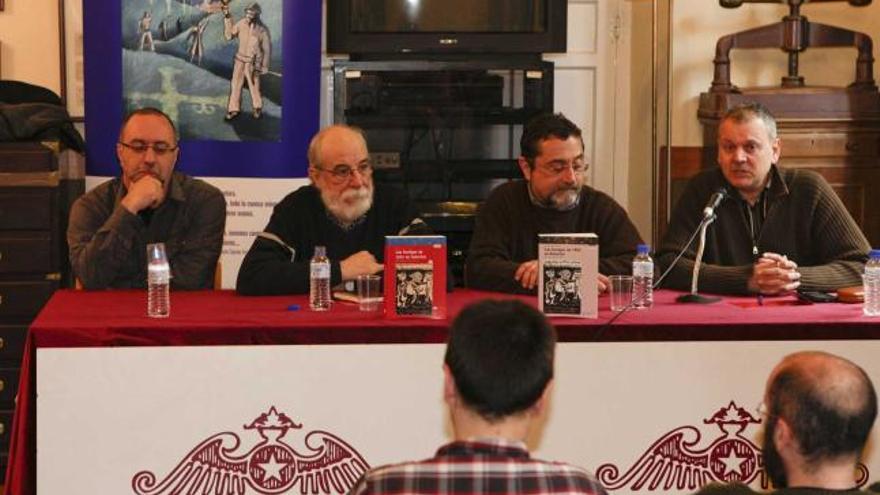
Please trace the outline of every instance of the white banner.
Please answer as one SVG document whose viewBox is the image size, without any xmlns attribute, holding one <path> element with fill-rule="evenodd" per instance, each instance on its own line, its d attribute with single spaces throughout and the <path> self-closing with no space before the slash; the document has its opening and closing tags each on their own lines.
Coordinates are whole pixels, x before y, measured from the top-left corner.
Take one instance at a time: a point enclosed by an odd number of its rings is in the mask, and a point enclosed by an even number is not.
<svg viewBox="0 0 880 495">
<path fill-rule="evenodd" d="M 37 350 L 37 485 L 39 494 L 170 493 L 179 485 L 204 487 L 225 482 L 248 494 L 299 493 L 301 485 L 314 486 L 318 493 L 344 493 L 363 467 L 428 457 L 451 436 L 442 397 L 442 361 L 444 345 L 389 345 L 277 346 L 45 349 Z M 692 493 L 703 480 L 745 480 L 759 487 L 762 478 L 758 461 L 761 427 L 756 407 L 761 400 L 766 376 L 783 355 L 801 349 L 821 349 L 844 355 L 864 367 L 876 384 L 880 384 L 880 341 L 831 342 L 617 343 L 565 343 L 558 346 L 555 387 L 546 422 L 528 441 L 536 457 L 578 464 L 597 474 L 614 493 Z M 880 479 L 880 456 L 871 448 L 865 460 L 871 481 Z M 876 430 L 871 444 L 879 445 Z M 211 465 L 212 471 L 194 469 Z"/>
</svg>

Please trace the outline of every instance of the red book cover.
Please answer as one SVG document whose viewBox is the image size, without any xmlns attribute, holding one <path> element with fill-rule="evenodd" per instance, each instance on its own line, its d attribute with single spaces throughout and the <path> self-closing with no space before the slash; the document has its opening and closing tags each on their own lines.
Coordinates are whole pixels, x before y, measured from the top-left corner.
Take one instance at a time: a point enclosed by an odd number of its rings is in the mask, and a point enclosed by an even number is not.
<svg viewBox="0 0 880 495">
<path fill-rule="evenodd" d="M 385 316 L 389 318 L 406 318 L 410 317 L 445 318 L 447 313 L 446 295 L 447 247 L 445 236 L 386 236 L 384 282 Z"/>
</svg>

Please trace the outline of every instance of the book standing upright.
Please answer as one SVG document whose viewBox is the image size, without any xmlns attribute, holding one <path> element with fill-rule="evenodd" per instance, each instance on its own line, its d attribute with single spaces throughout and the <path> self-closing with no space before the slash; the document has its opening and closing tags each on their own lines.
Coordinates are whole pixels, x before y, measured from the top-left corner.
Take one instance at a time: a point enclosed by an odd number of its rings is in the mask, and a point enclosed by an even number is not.
<svg viewBox="0 0 880 495">
<path fill-rule="evenodd" d="M 445 318 L 447 313 L 446 298 L 447 248 L 445 236 L 386 236 L 384 281 L 385 307 L 385 315 L 389 318 L 418 317 Z"/>
<path fill-rule="evenodd" d="M 569 234 L 539 234 L 539 276 L 538 293 L 539 309 L 548 316 L 558 316 L 592 318 L 598 317 L 598 290 L 597 286 L 598 264 L 598 236 L 591 233 L 573 233 Z"/>
</svg>

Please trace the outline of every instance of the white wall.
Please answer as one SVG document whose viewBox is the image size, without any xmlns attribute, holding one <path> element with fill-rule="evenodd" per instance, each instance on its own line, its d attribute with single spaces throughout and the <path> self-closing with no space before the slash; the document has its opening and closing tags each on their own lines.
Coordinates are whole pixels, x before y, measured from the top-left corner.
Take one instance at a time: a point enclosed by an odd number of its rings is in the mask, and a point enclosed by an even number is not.
<svg viewBox="0 0 880 495">
<path fill-rule="evenodd" d="M 60 50 L 57 0 L 5 0 L 5 11 L 0 12 L 0 79 L 8 79 L 19 80 L 50 88 L 56 92 L 60 92 Z"/>
<path fill-rule="evenodd" d="M 673 5 L 673 53 L 672 142 L 674 146 L 702 146 L 701 130 L 696 116 L 699 103 L 699 94 L 708 90 L 713 76 L 712 60 L 717 39 L 724 35 L 779 21 L 788 11 L 787 6 L 768 4 L 746 4 L 737 9 L 723 9 L 716 0 L 676 0 Z M 804 76 L 808 85 L 846 86 L 855 79 L 855 48 L 807 49 L 800 57 L 800 74 Z M 731 54 L 731 77 L 733 84 L 743 87 L 764 86 L 778 86 L 787 69 L 787 56 L 780 50 L 733 50 Z M 876 41 L 880 39 L 880 2 L 876 1 L 866 7 L 855 8 L 844 2 L 807 4 L 800 10 L 810 21 L 838 26 L 867 33 Z M 880 69 L 875 61 L 874 78 L 880 77 Z M 877 58 L 877 45 L 873 54 Z"/>
</svg>

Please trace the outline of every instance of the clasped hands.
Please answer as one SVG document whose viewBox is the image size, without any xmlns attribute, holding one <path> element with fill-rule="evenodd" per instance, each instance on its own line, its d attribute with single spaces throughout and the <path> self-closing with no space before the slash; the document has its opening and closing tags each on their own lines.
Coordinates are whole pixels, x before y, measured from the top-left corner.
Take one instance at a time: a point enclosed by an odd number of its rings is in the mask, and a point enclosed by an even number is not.
<svg viewBox="0 0 880 495">
<path fill-rule="evenodd" d="M 518 267 L 514 275 L 515 280 L 521 284 L 523 288 L 530 290 L 534 289 L 537 285 L 539 272 L 538 271 L 538 260 L 532 260 L 521 263 Z M 602 293 L 606 291 L 609 285 L 608 277 L 600 273 L 597 277 L 598 292 Z"/>
<path fill-rule="evenodd" d="M 801 276 L 797 269 L 797 263 L 778 253 L 767 252 L 754 264 L 752 274 L 748 282 L 748 287 L 751 292 L 760 293 L 766 295 L 777 295 L 796 290 L 800 285 Z M 519 265 L 514 275 L 515 279 L 526 289 L 533 289 L 537 286 L 538 274 L 538 260 L 530 260 Z M 597 281 L 599 293 L 604 292 L 608 287 L 608 277 L 598 273 Z"/>
<path fill-rule="evenodd" d="M 796 290 L 800 285 L 801 276 L 797 269 L 797 264 L 786 256 L 766 251 L 753 266 L 752 274 L 748 282 L 748 288 L 750 292 L 766 295 L 778 295 Z"/>
</svg>

